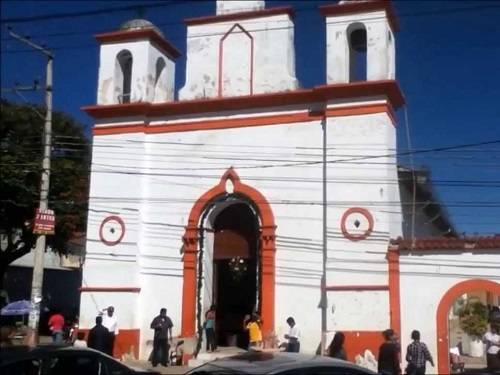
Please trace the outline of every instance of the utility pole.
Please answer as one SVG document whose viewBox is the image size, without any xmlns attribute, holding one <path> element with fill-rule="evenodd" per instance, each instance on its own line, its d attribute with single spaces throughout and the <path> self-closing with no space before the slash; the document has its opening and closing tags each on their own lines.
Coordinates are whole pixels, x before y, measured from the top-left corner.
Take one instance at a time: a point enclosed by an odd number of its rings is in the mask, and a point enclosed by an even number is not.
<svg viewBox="0 0 500 375">
<path fill-rule="evenodd" d="M 43 212 L 48 209 L 48 196 L 50 184 L 50 180 L 52 129 L 52 96 L 53 74 L 53 54 L 46 49 L 25 38 L 18 35 L 9 29 L 9 34 L 14 38 L 43 53 L 47 58 L 45 93 L 45 102 L 46 110 L 43 137 L 43 148 L 42 171 L 40 187 L 40 196 L 39 211 Z M 35 251 L 32 283 L 31 298 L 32 308 L 29 315 L 29 327 L 32 331 L 34 335 L 36 343 L 38 342 L 38 331 L 42 293 L 44 266 L 44 259 L 46 244 L 46 234 L 40 234 L 37 239 Z"/>
<path fill-rule="evenodd" d="M 322 260 L 321 296 L 321 356 L 325 352 L 327 335 L 327 306 L 328 308 L 326 285 L 326 274 L 327 252 L 327 132 L 326 115 L 324 112 L 321 120 L 323 143 L 323 174 L 322 178 L 323 186 L 323 200 L 322 204 L 323 212 L 323 237 Z"/>
</svg>

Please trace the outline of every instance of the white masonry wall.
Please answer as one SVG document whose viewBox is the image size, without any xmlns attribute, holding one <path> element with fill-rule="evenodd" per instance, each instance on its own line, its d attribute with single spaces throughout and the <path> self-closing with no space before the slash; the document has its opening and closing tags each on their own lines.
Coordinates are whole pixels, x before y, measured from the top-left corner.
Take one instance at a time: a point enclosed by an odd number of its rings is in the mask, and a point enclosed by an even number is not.
<svg viewBox="0 0 500 375">
<path fill-rule="evenodd" d="M 428 251 L 417 251 L 400 255 L 400 288 L 401 310 L 401 341 L 403 354 L 405 354 L 407 345 L 411 342 L 411 332 L 415 329 L 420 331 L 422 341 L 426 343 L 436 364 L 437 360 L 437 332 L 436 321 L 438 305 L 447 291 L 460 282 L 472 279 L 484 279 L 500 283 L 500 260 L 497 251 L 484 251 L 476 250 L 472 252 L 443 250 L 435 249 L 431 255 Z"/>
<path fill-rule="evenodd" d="M 87 231 L 86 257 L 83 272 L 82 287 L 123 288 L 136 288 L 141 286 L 139 265 L 136 260 L 140 248 L 141 230 L 141 219 L 140 214 L 142 191 L 142 183 L 141 176 L 135 173 L 142 163 L 144 135 L 140 134 L 129 135 L 99 136 L 94 137 Z M 120 329 L 132 329 L 137 328 L 139 320 L 137 313 L 139 309 L 137 293 L 107 292 L 81 292 L 80 324 L 81 328 L 93 328 L 97 312 L 113 304 Z M 106 240 L 112 242 L 118 240 L 123 231 L 120 226 L 114 219 L 103 226 L 103 221 L 112 216 L 117 216 L 123 220 L 125 226 L 124 237 L 118 245 L 109 246 L 102 242 L 100 232 Z M 122 167 L 116 169 L 117 164 Z"/>
<path fill-rule="evenodd" d="M 251 39 L 237 26 L 226 38 L 223 42 L 223 56 L 219 56 L 221 39 L 237 22 L 231 21 L 220 22 L 209 24 L 188 26 L 187 39 L 186 83 L 179 93 L 179 100 L 186 100 L 215 97 L 219 96 L 219 67 L 222 63 L 223 85 L 220 91 L 223 96 L 250 95 L 250 80 L 252 76 L 254 94 L 294 90 L 299 86 L 295 74 L 294 25 L 288 14 L 284 14 L 245 20 L 239 20 L 237 24 L 250 34 L 253 39 L 254 50 L 253 71 L 250 70 L 250 54 Z"/>
<path fill-rule="evenodd" d="M 105 44 L 101 46 L 98 84 L 97 105 L 119 104 L 118 94 L 122 91 L 116 88 L 121 83 L 115 82 L 116 57 L 123 50 L 128 50 L 132 55 L 131 102 L 160 102 L 173 101 L 174 97 L 175 62 L 146 40 L 109 44 Z M 158 81 L 156 81 L 156 65 L 158 57 L 164 59 L 165 63 L 165 68 Z"/>
<path fill-rule="evenodd" d="M 315 352 L 320 339 L 320 311 L 317 307 L 319 302 L 322 252 L 322 133 L 320 120 L 301 123 L 203 131 L 142 135 L 130 134 L 95 137 L 89 228 L 89 249 L 91 253 L 106 253 L 107 262 L 86 262 L 84 276 L 89 285 L 107 285 L 116 283 L 139 285 L 142 290 L 126 308 L 136 316 L 136 327 L 141 329 L 141 359 L 150 353 L 146 342 L 152 339 L 151 320 L 165 306 L 174 323 L 174 336 L 180 333 L 182 310 L 183 264 L 181 260 L 182 237 L 189 213 L 195 201 L 217 183 L 231 165 L 239 175 L 242 182 L 260 191 L 271 204 L 277 226 L 275 325 L 277 336 L 282 338 L 287 329 L 285 319 L 292 314 L 303 331 L 302 346 L 304 352 Z M 387 264 L 385 259 L 392 217 L 384 212 L 384 201 L 394 187 L 385 181 L 396 165 L 374 165 L 371 160 L 359 165 L 336 163 L 328 163 L 329 199 L 333 203 L 328 209 L 328 285 L 387 284 Z M 353 155 L 385 154 L 395 140 L 393 125 L 385 114 L 328 119 L 328 133 L 329 161 Z M 355 293 L 329 292 L 329 302 L 336 305 L 335 314 L 329 313 L 329 329 L 358 330 L 381 330 L 389 327 L 388 291 Z M 340 217 L 347 208 L 361 205 L 371 211 L 375 221 L 374 233 L 367 239 L 356 243 L 340 236 Z M 123 242 L 111 248 L 96 242 L 99 221 L 111 213 L 121 214 L 128 230 Z M 306 105 L 249 112 L 243 116 L 266 115 L 309 111 Z M 183 118 L 182 121 L 237 118 L 243 114 L 218 113 Z M 118 276 L 103 267 L 123 267 L 120 261 L 125 254 L 135 254 L 135 263 L 129 263 Z M 92 310 L 91 292 L 81 298 L 83 311 Z M 151 119 L 150 125 L 179 122 L 175 118 Z M 120 196 L 117 203 L 101 202 L 95 198 L 102 196 Z M 98 294 L 107 304 L 122 296 Z M 375 186 L 355 184 L 360 180 L 376 182 Z M 119 305 L 117 309 L 118 316 L 126 307 Z M 121 124 L 127 119 L 115 119 Z M 274 165 L 268 169 L 262 165 Z M 361 306 L 373 306 L 369 310 Z"/>
<path fill-rule="evenodd" d="M 376 11 L 359 14 L 349 15 L 330 16 L 326 17 L 327 41 L 327 84 L 344 83 L 349 83 L 350 61 L 349 44 L 347 30 L 349 26 L 356 23 L 360 23 L 365 26 L 367 34 L 367 72 L 366 77 L 368 81 L 375 80 L 380 80 L 395 79 L 395 39 L 394 32 L 391 28 L 386 15 L 385 11 Z"/>
</svg>

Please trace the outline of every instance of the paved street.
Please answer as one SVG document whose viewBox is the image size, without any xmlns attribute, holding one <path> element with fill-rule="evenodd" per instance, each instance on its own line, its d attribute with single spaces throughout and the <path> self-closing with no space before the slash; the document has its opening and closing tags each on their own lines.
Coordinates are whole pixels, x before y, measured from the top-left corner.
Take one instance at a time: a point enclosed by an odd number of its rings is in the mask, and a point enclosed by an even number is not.
<svg viewBox="0 0 500 375">
<path fill-rule="evenodd" d="M 130 366 L 137 367 L 149 370 L 153 370 L 158 372 L 162 374 L 184 374 L 191 369 L 190 367 L 186 366 L 177 366 L 165 367 L 160 365 L 155 368 L 152 367 L 150 362 L 146 361 L 126 361 L 128 362 L 123 362 Z"/>
</svg>

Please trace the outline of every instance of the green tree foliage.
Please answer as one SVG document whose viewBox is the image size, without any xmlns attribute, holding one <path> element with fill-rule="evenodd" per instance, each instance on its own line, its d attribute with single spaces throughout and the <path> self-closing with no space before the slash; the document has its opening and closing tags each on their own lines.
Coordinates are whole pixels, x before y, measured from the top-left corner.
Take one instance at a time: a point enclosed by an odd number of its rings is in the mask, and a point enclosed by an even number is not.
<svg viewBox="0 0 500 375">
<path fill-rule="evenodd" d="M 460 326 L 463 331 L 467 334 L 471 336 L 479 338 L 483 336 L 487 332 L 488 316 L 488 310 L 486 306 L 482 303 L 476 300 L 471 300 L 466 304 L 461 312 L 460 317 Z"/>
<path fill-rule="evenodd" d="M 0 256 L 0 284 L 8 265 L 16 259 L 28 253 L 35 246 L 36 238 L 32 233 L 32 222 L 35 210 L 39 203 L 39 192 L 42 151 L 43 119 L 36 111 L 43 114 L 45 110 L 1 101 L 0 106 L 1 114 L 0 125 L 0 233 L 2 238 Z M 48 237 L 48 245 L 60 253 L 64 253 L 66 243 L 74 234 L 85 230 L 86 224 L 90 153 L 90 147 L 82 126 L 64 113 L 53 112 L 53 139 L 51 161 L 51 176 L 49 198 L 49 207 L 55 211 L 56 219 L 56 234 Z"/>
</svg>

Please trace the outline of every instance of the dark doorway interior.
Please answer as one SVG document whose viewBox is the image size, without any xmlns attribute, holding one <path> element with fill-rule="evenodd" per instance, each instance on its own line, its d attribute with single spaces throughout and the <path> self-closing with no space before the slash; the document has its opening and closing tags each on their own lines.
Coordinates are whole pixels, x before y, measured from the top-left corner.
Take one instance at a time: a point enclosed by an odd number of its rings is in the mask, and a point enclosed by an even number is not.
<svg viewBox="0 0 500 375">
<path fill-rule="evenodd" d="M 239 203 L 230 206 L 223 210 L 216 218 L 214 225 L 215 236 L 214 253 L 214 298 L 217 308 L 217 320 L 216 324 L 217 334 L 217 344 L 221 346 L 238 346 L 246 349 L 248 342 L 247 334 L 243 329 L 243 320 L 245 315 L 253 312 L 257 308 L 258 282 L 258 223 L 256 215 L 247 204 Z"/>
</svg>

